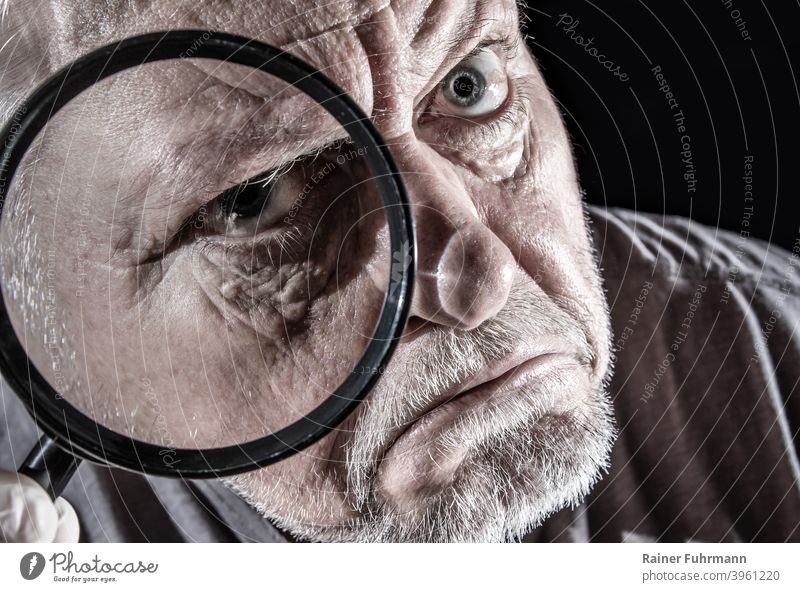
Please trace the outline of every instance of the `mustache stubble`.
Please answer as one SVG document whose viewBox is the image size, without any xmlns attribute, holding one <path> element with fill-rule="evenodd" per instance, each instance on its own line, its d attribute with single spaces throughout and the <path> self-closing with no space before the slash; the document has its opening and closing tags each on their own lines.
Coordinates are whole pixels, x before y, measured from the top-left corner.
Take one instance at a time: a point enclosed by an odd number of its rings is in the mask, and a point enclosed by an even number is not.
<svg viewBox="0 0 800 592">
<path fill-rule="evenodd" d="M 579 323 L 543 293 L 518 280 L 512 288 L 506 306 L 494 317 L 472 331 L 461 331 L 435 325 L 426 335 L 418 337 L 413 348 L 398 349 L 383 378 L 363 406 L 355 421 L 352 433 L 345 445 L 345 463 L 346 492 L 350 506 L 361 511 L 374 499 L 376 480 L 382 452 L 390 442 L 393 433 L 402 428 L 441 398 L 441 393 L 463 382 L 493 361 L 509 355 L 520 345 L 556 337 L 573 345 L 579 363 L 590 365 L 593 357 L 586 335 Z M 548 402 L 533 396 L 526 403 L 533 406 L 527 411 L 540 417 L 547 410 L 540 408 Z M 464 428 L 471 418 L 461 417 L 450 438 L 468 437 L 470 430 Z M 497 409 L 492 413 L 496 424 L 503 424 L 503 410 Z M 508 425 L 515 424 L 513 413 L 508 413 Z M 473 426 L 480 431 L 486 431 L 486 427 Z"/>
</svg>

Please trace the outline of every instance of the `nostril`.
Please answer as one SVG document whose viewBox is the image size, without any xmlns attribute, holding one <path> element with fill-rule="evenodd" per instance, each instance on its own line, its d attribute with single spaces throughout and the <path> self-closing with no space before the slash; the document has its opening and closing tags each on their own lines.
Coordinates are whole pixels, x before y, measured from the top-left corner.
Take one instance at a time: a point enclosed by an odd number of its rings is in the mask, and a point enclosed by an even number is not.
<svg viewBox="0 0 800 592">
<path fill-rule="evenodd" d="M 439 264 L 438 275 L 438 285 L 439 297 L 444 312 L 458 323 L 460 328 L 473 329 L 496 314 L 506 303 L 513 281 L 515 266 L 513 257 L 507 247 L 489 230 L 481 226 L 474 226 L 452 236 L 446 247 Z"/>
</svg>

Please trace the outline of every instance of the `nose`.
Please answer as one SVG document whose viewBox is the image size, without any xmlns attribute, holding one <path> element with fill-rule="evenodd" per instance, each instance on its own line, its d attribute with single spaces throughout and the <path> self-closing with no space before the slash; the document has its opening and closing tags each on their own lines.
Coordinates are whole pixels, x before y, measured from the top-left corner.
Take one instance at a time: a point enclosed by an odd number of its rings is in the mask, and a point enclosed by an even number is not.
<svg viewBox="0 0 800 592">
<path fill-rule="evenodd" d="M 496 314 L 506 303 L 512 284 L 516 262 L 508 247 L 480 220 L 473 198 L 451 164 L 426 145 L 413 140 L 406 142 L 395 142 L 391 144 L 410 198 L 417 230 L 418 270 L 410 315 L 419 319 L 464 330 L 474 329 Z"/>
</svg>

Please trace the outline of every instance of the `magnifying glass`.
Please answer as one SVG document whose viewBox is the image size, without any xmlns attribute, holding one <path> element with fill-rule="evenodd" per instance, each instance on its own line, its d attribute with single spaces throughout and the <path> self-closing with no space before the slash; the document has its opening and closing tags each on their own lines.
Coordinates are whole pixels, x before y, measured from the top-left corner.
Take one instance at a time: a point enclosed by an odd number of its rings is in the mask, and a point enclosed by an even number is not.
<svg viewBox="0 0 800 592">
<path fill-rule="evenodd" d="M 183 30 L 139 36 L 93 51 L 54 75 L 23 103 L 1 134 L 4 142 L 0 167 L 0 233 L 6 246 L 0 315 L 0 369 L 45 435 L 20 468 L 57 497 L 82 459 L 144 473 L 181 478 L 214 478 L 261 468 L 307 448 L 344 422 L 381 376 L 403 330 L 411 300 L 415 267 L 415 239 L 410 207 L 399 173 L 381 136 L 353 100 L 319 71 L 279 49 L 250 39 L 216 32 Z"/>
</svg>

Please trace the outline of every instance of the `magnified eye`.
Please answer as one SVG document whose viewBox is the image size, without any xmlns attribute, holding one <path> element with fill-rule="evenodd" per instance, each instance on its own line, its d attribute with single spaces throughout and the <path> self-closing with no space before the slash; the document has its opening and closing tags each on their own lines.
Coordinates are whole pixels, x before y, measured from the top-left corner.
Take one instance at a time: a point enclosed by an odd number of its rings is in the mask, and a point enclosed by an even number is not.
<svg viewBox="0 0 800 592">
<path fill-rule="evenodd" d="M 290 221 L 292 227 L 297 228 L 316 224 L 316 217 L 325 209 L 326 201 L 319 197 L 340 194 L 343 188 L 336 185 L 337 179 L 346 183 L 352 155 L 356 153 L 350 144 L 336 140 L 320 148 L 223 191 L 194 214 L 192 228 L 204 230 L 207 236 L 230 239 L 253 239 L 266 231 L 277 231 L 269 234 L 275 238 L 279 231 L 287 229 L 286 219 Z"/>
<path fill-rule="evenodd" d="M 251 218 L 260 216 L 269 203 L 274 187 L 274 181 L 257 181 L 237 186 L 226 191 L 218 197 L 218 206 L 223 216 L 230 219 Z"/>
<path fill-rule="evenodd" d="M 209 205 L 209 213 L 204 226 L 214 234 L 236 237 L 253 236 L 260 232 L 278 224 L 285 215 L 290 205 L 293 184 L 284 169 L 267 173 L 226 190 L 215 198 Z"/>
<path fill-rule="evenodd" d="M 491 49 L 486 48 L 466 58 L 448 73 L 434 99 L 431 112 L 447 115 L 455 115 L 467 117 L 478 117 L 488 115 L 502 107 L 508 98 L 509 90 L 508 78 L 501 58 Z"/>
</svg>

